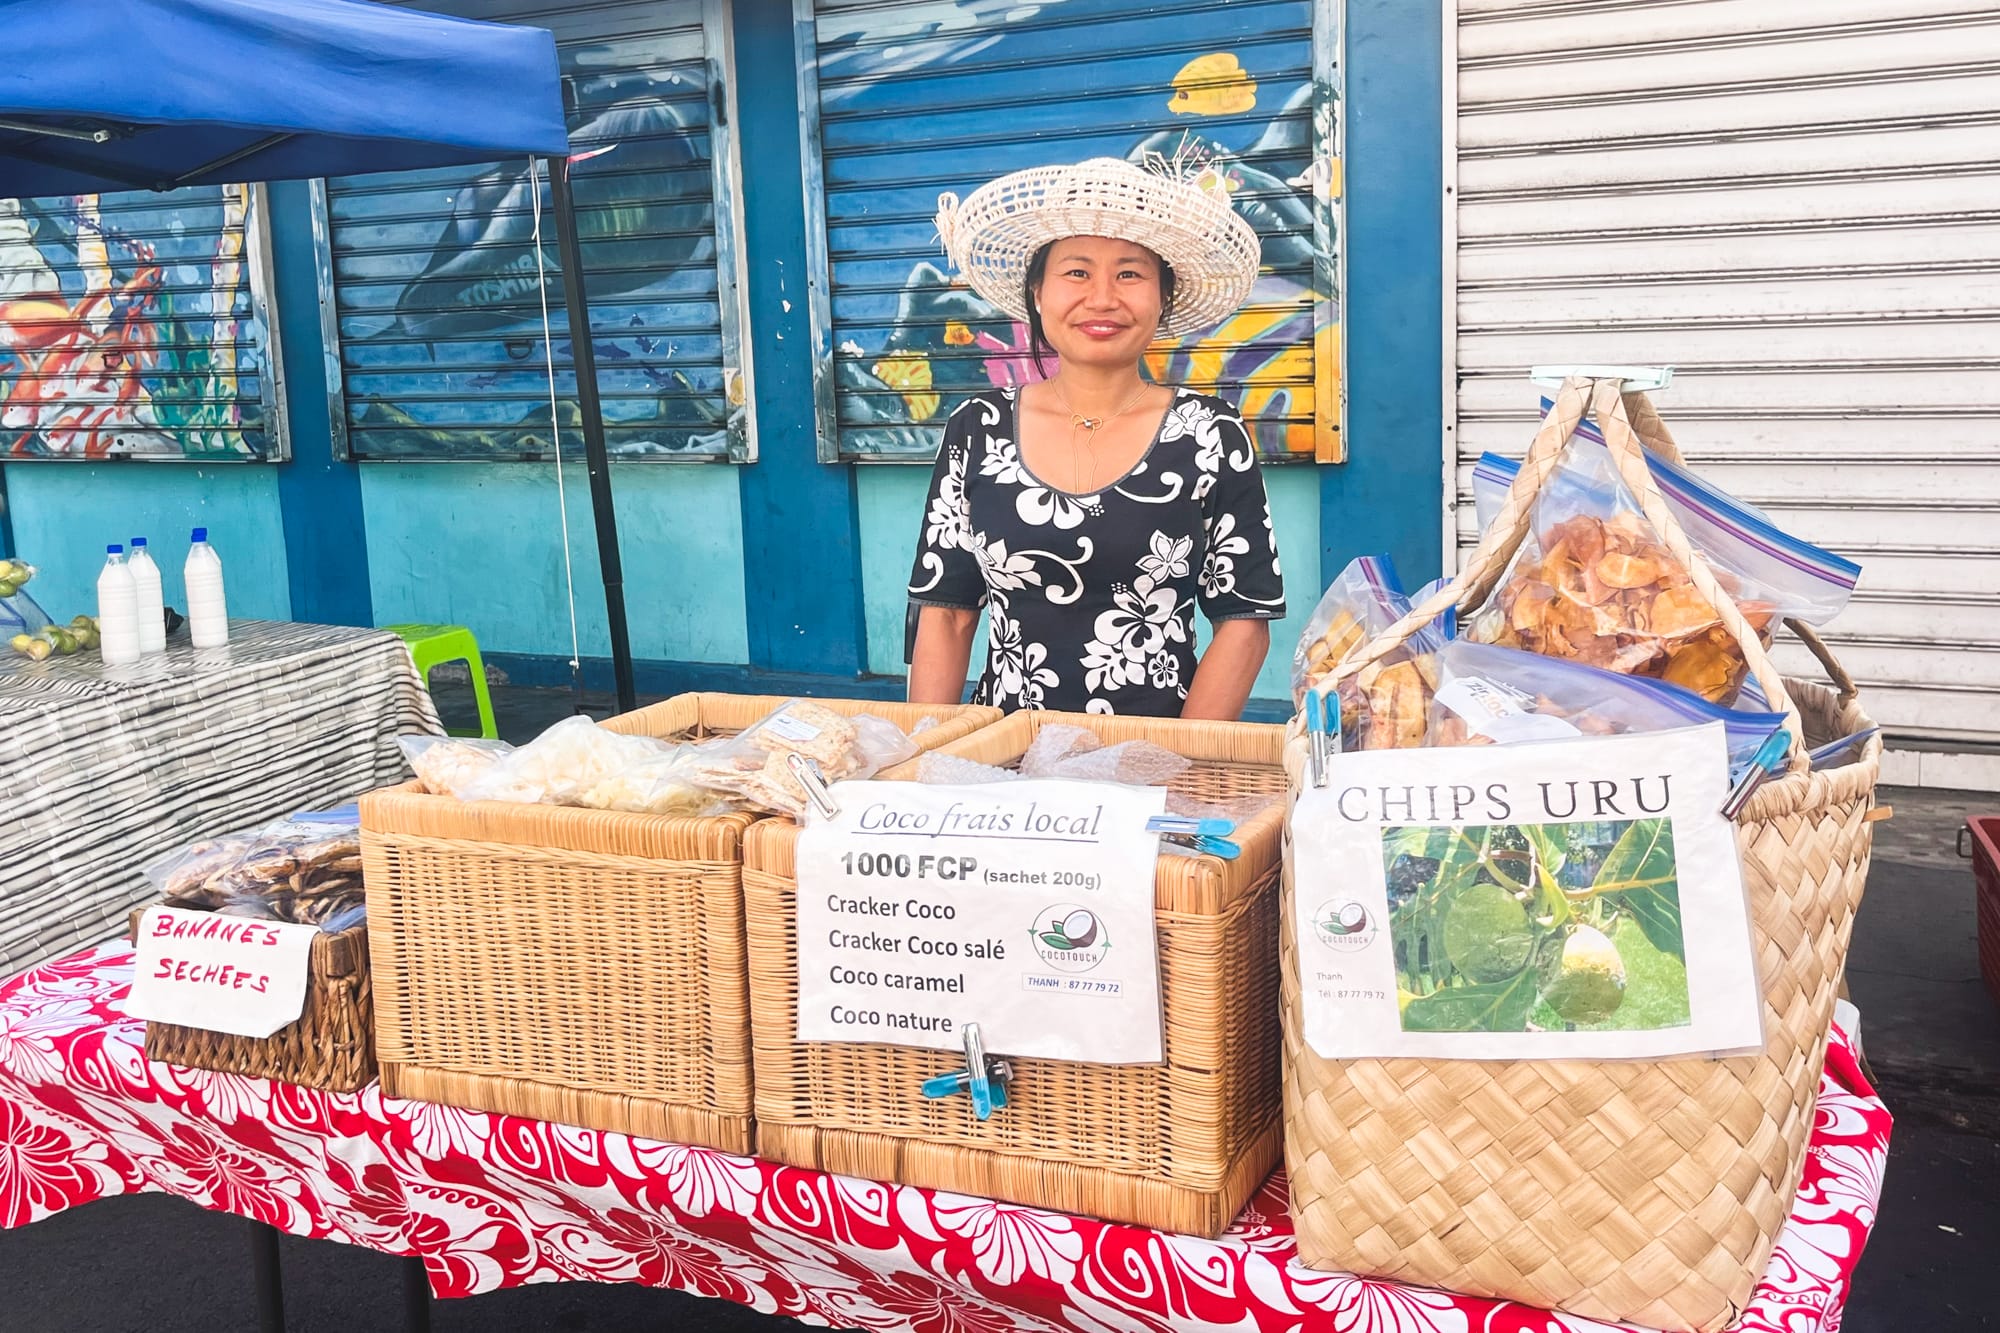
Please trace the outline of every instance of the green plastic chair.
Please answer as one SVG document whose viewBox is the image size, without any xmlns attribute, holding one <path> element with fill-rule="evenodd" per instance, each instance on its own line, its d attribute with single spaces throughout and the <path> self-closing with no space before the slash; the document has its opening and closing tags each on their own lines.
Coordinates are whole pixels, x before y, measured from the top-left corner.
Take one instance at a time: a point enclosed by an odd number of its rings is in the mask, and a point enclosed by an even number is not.
<svg viewBox="0 0 2000 1333">
<path fill-rule="evenodd" d="M 462 661 L 468 664 L 481 726 L 476 731 L 451 731 L 453 735 L 497 738 L 497 729 L 481 655 L 476 638 L 470 629 L 464 626 L 435 624 L 399 624 L 382 627 L 403 639 L 411 654 L 417 670 L 428 690 L 430 671 L 439 664 Z"/>
</svg>

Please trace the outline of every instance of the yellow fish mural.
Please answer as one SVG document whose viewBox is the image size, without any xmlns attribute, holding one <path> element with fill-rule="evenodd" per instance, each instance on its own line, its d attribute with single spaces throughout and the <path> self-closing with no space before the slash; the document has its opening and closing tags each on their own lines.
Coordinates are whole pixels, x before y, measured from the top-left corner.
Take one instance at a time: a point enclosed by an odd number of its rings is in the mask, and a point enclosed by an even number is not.
<svg viewBox="0 0 2000 1333">
<path fill-rule="evenodd" d="M 929 358 L 922 352 L 911 351 L 890 354 L 875 362 L 870 370 L 878 380 L 900 392 L 912 422 L 927 421 L 936 413 L 941 403 L 941 394 L 932 390 L 933 380 Z"/>
<path fill-rule="evenodd" d="M 1256 85 L 1233 52 L 1217 52 L 1196 57 L 1184 66 L 1171 81 L 1174 91 L 1168 102 L 1168 108 L 1176 114 L 1208 116 L 1237 115 L 1253 110 L 1256 104 Z"/>
</svg>

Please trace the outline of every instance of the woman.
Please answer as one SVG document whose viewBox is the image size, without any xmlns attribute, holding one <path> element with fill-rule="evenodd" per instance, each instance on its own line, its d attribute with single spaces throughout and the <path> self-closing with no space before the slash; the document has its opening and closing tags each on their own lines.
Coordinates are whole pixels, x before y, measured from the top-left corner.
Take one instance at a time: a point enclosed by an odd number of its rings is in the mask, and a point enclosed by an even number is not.
<svg viewBox="0 0 2000 1333">
<path fill-rule="evenodd" d="M 960 201 L 941 196 L 938 224 L 947 252 L 982 298 L 1027 324 L 1037 365 L 1052 354 L 1059 368 L 1043 383 L 976 394 L 952 413 L 936 463 L 908 594 L 919 616 L 909 682 L 912 703 L 958 702 L 982 605 L 990 610 L 988 658 L 975 698 L 998 706 L 1229 720 L 1238 717 L 1269 647 L 1269 622 L 1286 613 L 1275 542 L 1255 447 L 1236 411 L 1219 398 L 1146 382 L 1139 367 L 1149 342 L 1215 324 L 1243 304 L 1257 275 L 1259 239 L 1226 198 L 1180 176 L 1101 159 L 1003 176 Z M 1198 604 L 1215 629 L 1206 651 L 1196 655 L 1193 611 Z"/>
</svg>

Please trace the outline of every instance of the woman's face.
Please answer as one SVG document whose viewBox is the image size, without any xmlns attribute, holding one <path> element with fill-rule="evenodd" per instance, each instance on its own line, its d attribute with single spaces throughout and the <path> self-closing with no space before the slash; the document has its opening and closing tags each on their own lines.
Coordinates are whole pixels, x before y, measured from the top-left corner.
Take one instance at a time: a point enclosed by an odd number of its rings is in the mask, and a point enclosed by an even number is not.
<svg viewBox="0 0 2000 1333">
<path fill-rule="evenodd" d="M 1041 285 L 1035 294 L 1047 340 L 1065 363 L 1109 367 L 1137 364 L 1159 331 L 1162 313 L 1161 262 L 1150 250 L 1135 243 L 1110 238 L 1082 236 L 1056 241 L 1051 248 Z"/>
</svg>

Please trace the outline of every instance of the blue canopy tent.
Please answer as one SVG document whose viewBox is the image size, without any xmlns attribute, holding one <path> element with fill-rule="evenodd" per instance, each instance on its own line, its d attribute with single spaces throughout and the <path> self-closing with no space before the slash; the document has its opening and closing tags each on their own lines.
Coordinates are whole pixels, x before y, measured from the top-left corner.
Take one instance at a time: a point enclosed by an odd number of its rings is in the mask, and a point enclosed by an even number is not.
<svg viewBox="0 0 2000 1333">
<path fill-rule="evenodd" d="M 570 191 L 562 83 L 553 36 L 544 29 L 463 20 L 355 0 L 0 0 L 0 196 L 22 197 L 307 178 L 481 163 L 521 154 L 548 158 L 571 338 L 620 705 L 633 707 L 632 673 L 609 475 Z"/>
</svg>

